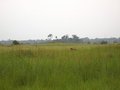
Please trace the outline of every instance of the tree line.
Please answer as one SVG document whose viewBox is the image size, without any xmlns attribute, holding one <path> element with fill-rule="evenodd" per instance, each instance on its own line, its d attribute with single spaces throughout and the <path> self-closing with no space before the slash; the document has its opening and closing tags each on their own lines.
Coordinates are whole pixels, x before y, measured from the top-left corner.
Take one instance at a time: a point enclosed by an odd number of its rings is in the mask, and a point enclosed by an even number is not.
<svg viewBox="0 0 120 90">
<path fill-rule="evenodd" d="M 81 38 L 78 36 L 74 34 L 70 36 L 68 34 L 61 36 L 63 37 L 57 38 L 59 37 L 52 34 L 48 34 L 45 40 L 40 39 L 42 40 L 25 40 L 19 41 L 21 40 L 17 41 L 19 40 L 12 40 L 4 41 L 0 41 L 0 44 L 10 45 L 10 44 L 14 45 L 25 44 L 37 44 L 46 43 L 53 42 L 57 42 L 60 43 L 58 42 L 62 43 L 60 42 L 65 43 L 79 43 L 94 44 L 101 44 L 116 43 L 120 43 L 120 38 L 99 38 L 91 39 L 87 37 Z"/>
</svg>

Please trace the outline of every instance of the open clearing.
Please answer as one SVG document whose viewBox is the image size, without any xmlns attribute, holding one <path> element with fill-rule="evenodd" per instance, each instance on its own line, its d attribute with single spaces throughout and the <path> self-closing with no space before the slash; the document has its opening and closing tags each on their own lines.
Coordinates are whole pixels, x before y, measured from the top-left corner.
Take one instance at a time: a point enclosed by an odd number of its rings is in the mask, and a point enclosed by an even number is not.
<svg viewBox="0 0 120 90">
<path fill-rule="evenodd" d="M 120 90 L 120 45 L 116 44 L 112 45 L 89 45 L 69 44 L 48 44 L 44 45 L 40 45 L 36 46 L 31 45 L 27 45 L 9 46 L 11 47 L 4 46 L 0 46 L 0 90 Z M 76 50 L 72 50 L 69 48 L 72 48 Z"/>
</svg>

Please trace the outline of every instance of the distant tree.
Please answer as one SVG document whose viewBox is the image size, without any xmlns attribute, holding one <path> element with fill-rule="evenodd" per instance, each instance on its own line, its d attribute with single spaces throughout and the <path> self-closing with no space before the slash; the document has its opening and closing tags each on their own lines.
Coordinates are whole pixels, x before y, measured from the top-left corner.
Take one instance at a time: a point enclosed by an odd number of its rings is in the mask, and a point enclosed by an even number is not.
<svg viewBox="0 0 120 90">
<path fill-rule="evenodd" d="M 107 44 L 109 42 L 105 41 L 101 41 L 101 44 Z"/>
<path fill-rule="evenodd" d="M 16 40 L 15 39 L 12 43 L 14 44 L 12 45 L 19 45 L 20 43 Z"/>
<path fill-rule="evenodd" d="M 76 35 L 72 35 L 73 40 L 79 40 L 79 37 Z"/>
<path fill-rule="evenodd" d="M 56 41 L 58 37 L 56 35 L 55 37 Z"/>
<path fill-rule="evenodd" d="M 65 35 L 60 38 L 63 40 L 68 40 L 69 38 L 69 36 L 67 35 Z"/>
<path fill-rule="evenodd" d="M 53 36 L 52 34 L 49 34 L 48 37 L 49 40 L 51 40 Z"/>
</svg>

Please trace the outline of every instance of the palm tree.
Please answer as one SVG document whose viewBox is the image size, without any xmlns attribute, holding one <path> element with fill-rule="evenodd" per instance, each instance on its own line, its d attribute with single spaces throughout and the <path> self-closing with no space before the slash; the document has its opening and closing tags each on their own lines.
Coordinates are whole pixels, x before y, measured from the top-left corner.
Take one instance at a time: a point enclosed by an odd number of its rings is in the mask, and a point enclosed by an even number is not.
<svg viewBox="0 0 120 90">
<path fill-rule="evenodd" d="M 48 40 L 51 40 L 53 36 L 54 35 L 50 34 L 48 36 Z"/>
</svg>

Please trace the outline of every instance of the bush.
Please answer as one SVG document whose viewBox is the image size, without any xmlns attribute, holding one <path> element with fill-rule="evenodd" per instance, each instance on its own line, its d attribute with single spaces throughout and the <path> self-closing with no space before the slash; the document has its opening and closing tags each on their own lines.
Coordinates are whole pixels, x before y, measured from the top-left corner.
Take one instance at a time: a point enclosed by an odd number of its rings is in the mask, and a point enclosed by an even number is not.
<svg viewBox="0 0 120 90">
<path fill-rule="evenodd" d="M 20 43 L 18 41 L 14 40 L 13 43 L 13 45 L 19 45 Z"/>
<path fill-rule="evenodd" d="M 107 44 L 109 42 L 105 41 L 102 41 L 101 44 Z"/>
</svg>

